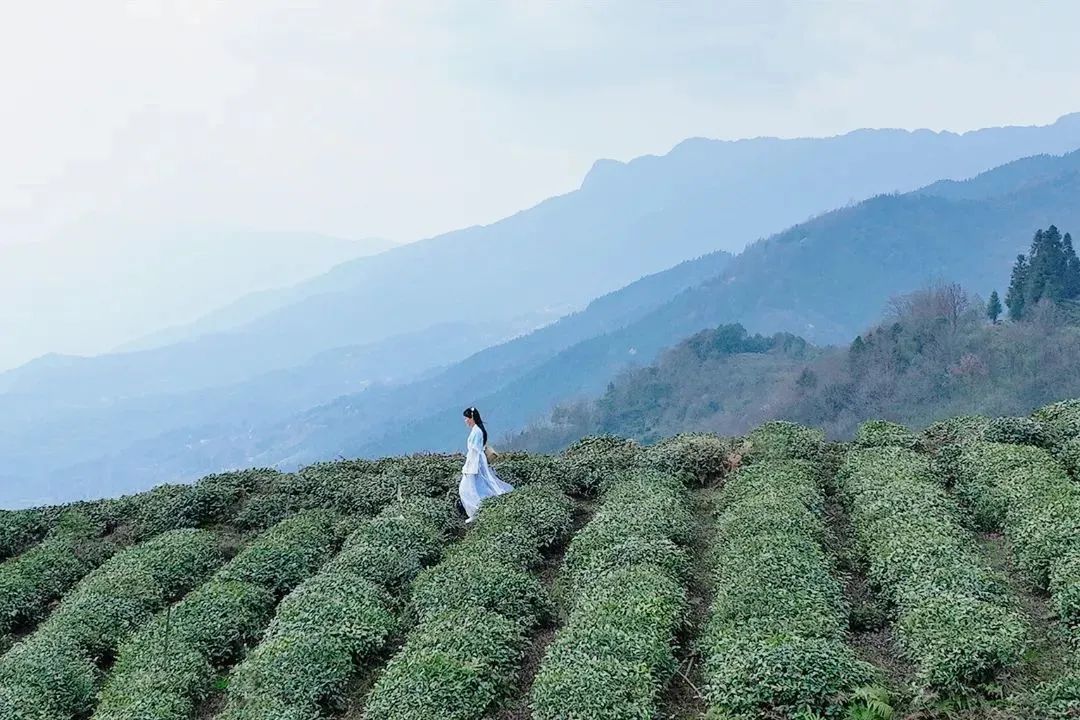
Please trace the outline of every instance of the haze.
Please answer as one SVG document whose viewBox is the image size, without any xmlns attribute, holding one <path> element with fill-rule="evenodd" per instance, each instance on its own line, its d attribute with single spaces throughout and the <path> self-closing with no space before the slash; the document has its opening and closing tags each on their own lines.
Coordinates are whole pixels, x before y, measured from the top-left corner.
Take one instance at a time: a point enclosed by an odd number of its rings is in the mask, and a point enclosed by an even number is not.
<svg viewBox="0 0 1080 720">
<path fill-rule="evenodd" d="M 571 3 L 228 2 L 51 2 L 8 4 L 0 24 L 0 78 L 5 110 L 0 145 L 0 242 L 34 240 L 109 217 L 167 226 L 180 221 L 407 241 L 469 224 L 489 222 L 577 185 L 594 160 L 664 152 L 687 136 L 829 135 L 866 125 L 961 130 L 997 124 L 1041 124 L 1080 107 L 1080 58 L 1071 50 L 1080 9 L 1069 3 L 713 3 Z"/>
</svg>

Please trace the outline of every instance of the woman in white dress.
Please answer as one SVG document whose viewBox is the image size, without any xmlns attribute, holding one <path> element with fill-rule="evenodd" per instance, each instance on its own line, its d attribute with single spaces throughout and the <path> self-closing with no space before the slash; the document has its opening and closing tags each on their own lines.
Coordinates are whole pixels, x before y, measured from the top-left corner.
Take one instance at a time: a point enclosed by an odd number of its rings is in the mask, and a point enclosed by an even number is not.
<svg viewBox="0 0 1080 720">
<path fill-rule="evenodd" d="M 504 494 L 513 490 L 512 486 L 500 480 L 490 468 L 485 451 L 488 438 L 488 434 L 477 408 L 468 408 L 463 413 L 466 425 L 471 429 L 467 443 L 467 452 L 459 488 L 460 499 L 467 515 L 466 523 L 474 521 L 482 501 L 486 498 Z"/>
</svg>

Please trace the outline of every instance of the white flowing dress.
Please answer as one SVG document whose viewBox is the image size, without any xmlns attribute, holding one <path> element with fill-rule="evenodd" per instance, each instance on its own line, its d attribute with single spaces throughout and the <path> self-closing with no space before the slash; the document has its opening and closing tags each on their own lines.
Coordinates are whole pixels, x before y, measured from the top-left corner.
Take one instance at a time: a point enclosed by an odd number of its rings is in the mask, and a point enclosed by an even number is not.
<svg viewBox="0 0 1080 720">
<path fill-rule="evenodd" d="M 482 502 L 486 498 L 504 494 L 514 490 L 513 486 L 500 480 L 489 466 L 484 449 L 483 431 L 477 426 L 473 426 L 467 441 L 467 453 L 459 486 L 459 493 L 462 503 L 470 521 L 474 519 Z"/>
</svg>

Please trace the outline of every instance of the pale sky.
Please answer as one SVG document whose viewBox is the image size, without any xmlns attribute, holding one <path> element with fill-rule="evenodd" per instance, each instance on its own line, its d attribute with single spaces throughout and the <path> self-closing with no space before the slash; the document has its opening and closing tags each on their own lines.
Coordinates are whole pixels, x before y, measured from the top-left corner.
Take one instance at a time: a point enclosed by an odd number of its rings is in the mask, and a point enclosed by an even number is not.
<svg viewBox="0 0 1080 720">
<path fill-rule="evenodd" d="M 504 2 L 204 0 L 167 1 L 37 0 L 0 5 L 0 242 L 40 239 L 100 222 L 205 223 L 265 230 L 306 230 L 348 237 L 378 236 L 403 242 L 500 217 L 576 187 L 594 160 L 665 152 L 683 138 L 830 135 L 865 126 L 964 130 L 1002 124 L 1044 124 L 1080 108 L 1080 55 L 1075 42 L 1080 3 L 911 0 L 907 2 Z"/>
</svg>

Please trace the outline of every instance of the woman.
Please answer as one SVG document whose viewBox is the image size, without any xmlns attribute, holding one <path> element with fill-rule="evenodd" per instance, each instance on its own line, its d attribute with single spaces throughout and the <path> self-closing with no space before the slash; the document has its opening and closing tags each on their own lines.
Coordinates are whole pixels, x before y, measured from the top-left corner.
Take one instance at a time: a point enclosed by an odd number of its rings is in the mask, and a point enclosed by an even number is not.
<svg viewBox="0 0 1080 720">
<path fill-rule="evenodd" d="M 486 498 L 504 494 L 513 490 L 512 486 L 500 480 L 490 468 L 485 451 L 488 439 L 488 434 L 477 408 L 468 408 L 463 413 L 466 425 L 471 429 L 467 444 L 467 453 L 459 488 L 460 499 L 467 515 L 467 524 L 474 520 L 482 501 Z"/>
</svg>

